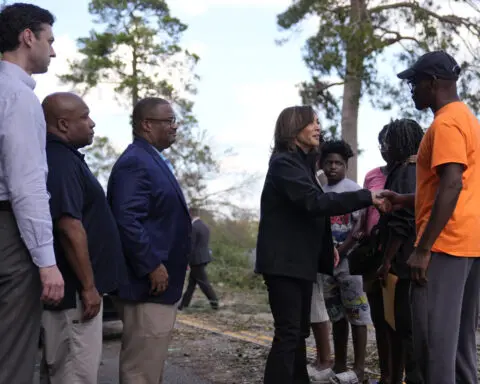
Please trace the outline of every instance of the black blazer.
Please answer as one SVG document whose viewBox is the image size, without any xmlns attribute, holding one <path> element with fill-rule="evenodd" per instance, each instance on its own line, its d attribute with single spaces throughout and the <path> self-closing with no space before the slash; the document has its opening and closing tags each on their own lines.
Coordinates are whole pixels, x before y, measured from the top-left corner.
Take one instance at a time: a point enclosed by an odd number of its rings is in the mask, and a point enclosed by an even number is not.
<svg viewBox="0 0 480 384">
<path fill-rule="evenodd" d="M 207 225 L 200 219 L 197 219 L 192 225 L 192 251 L 190 255 L 189 261 L 190 265 L 195 265 L 206 264 L 210 262 L 211 258 L 209 248 L 210 231 Z"/>
<path fill-rule="evenodd" d="M 153 302 L 171 305 L 179 301 L 181 297 L 188 263 L 188 256 L 191 250 L 191 220 L 183 193 L 175 177 L 158 153 L 146 140 L 136 137 L 114 164 L 109 180 L 107 195 L 119 232 L 127 265 L 128 276 L 119 287 L 118 296 L 122 299 L 135 302 Z M 148 274 L 162 263 L 168 271 L 168 287 L 162 294 L 155 296 L 150 294 L 151 285 Z"/>
<path fill-rule="evenodd" d="M 333 275 L 333 242 L 329 216 L 341 215 L 367 207 L 372 204 L 371 192 L 367 190 L 360 190 L 356 192 L 336 193 L 325 193 L 315 180 L 314 171 L 315 160 L 313 154 L 307 155 L 298 148 L 296 152 L 283 152 L 272 155 L 261 197 L 261 205 L 255 271 L 263 274 L 278 275 L 315 281 L 317 272 Z"/>
</svg>

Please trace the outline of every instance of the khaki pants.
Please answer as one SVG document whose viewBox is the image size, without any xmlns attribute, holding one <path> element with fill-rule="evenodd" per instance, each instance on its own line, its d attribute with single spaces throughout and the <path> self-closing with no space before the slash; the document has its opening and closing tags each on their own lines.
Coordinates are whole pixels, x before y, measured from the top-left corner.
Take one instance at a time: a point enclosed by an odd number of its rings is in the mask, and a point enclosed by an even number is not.
<svg viewBox="0 0 480 384">
<path fill-rule="evenodd" d="M 42 317 L 42 324 L 44 332 L 44 339 L 40 378 L 41 384 L 96 384 L 98 379 L 98 371 L 100 366 L 102 353 L 103 303 L 98 316 L 87 322 L 82 322 L 82 304 L 77 297 L 77 307 L 69 310 L 55 311 L 44 310 Z"/>
<path fill-rule="evenodd" d="M 120 355 L 120 384 L 162 384 L 163 371 L 175 322 L 177 310 L 177 305 L 167 305 L 155 303 L 132 303 L 114 299 L 123 325 L 122 345 Z"/>
</svg>

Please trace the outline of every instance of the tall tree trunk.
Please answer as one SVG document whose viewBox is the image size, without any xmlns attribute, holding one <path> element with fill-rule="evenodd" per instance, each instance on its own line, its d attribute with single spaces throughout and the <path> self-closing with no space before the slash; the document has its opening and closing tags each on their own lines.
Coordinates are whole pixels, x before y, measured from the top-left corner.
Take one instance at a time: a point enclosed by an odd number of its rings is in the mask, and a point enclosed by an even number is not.
<svg viewBox="0 0 480 384">
<path fill-rule="evenodd" d="M 137 52 L 136 47 L 133 47 L 132 58 L 132 77 L 134 81 L 133 80 L 132 89 L 132 109 L 136 105 L 139 100 L 138 76 L 137 71 L 138 73 L 138 56 Z"/>
<path fill-rule="evenodd" d="M 343 93 L 342 116 L 341 120 L 342 134 L 342 139 L 349 143 L 353 150 L 355 155 L 350 161 L 347 176 L 352 180 L 357 181 L 358 147 L 358 135 L 357 130 L 358 122 L 359 106 L 361 87 L 361 78 L 354 75 L 348 74 L 348 54 L 347 56 L 347 73 Z"/>
<path fill-rule="evenodd" d="M 351 0 L 351 7 L 350 22 L 354 25 L 358 26 L 357 31 L 347 43 L 346 50 L 346 72 L 343 96 L 341 126 L 342 130 L 342 139 L 349 143 L 353 150 L 355 155 L 350 161 L 347 176 L 357 182 L 358 149 L 358 123 L 359 105 L 361 94 L 362 78 L 364 70 L 364 55 L 362 55 L 364 42 L 362 38 L 363 32 L 363 27 L 367 21 L 366 14 L 367 9 L 365 0 Z"/>
</svg>

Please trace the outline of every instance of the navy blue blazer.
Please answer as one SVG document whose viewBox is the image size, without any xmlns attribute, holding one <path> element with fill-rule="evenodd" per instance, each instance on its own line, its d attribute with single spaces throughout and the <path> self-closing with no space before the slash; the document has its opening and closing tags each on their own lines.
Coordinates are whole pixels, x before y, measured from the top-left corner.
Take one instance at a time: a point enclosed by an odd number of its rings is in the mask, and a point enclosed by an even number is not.
<svg viewBox="0 0 480 384">
<path fill-rule="evenodd" d="M 123 299 L 138 302 L 156 302 L 166 304 L 174 304 L 181 298 L 191 245 L 191 220 L 183 193 L 175 177 L 157 151 L 145 139 L 135 138 L 115 163 L 109 179 L 107 197 L 117 223 L 128 268 L 128 280 L 120 285 L 118 296 Z M 162 263 L 166 266 L 169 276 L 169 282 L 167 290 L 158 296 L 149 295 L 150 283 L 148 274 Z"/>
</svg>

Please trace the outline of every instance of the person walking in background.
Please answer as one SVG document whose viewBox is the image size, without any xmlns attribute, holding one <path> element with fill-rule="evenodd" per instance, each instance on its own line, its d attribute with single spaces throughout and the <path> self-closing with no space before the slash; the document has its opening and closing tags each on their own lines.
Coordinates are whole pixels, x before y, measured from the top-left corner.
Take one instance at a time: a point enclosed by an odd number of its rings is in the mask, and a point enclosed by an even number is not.
<svg viewBox="0 0 480 384">
<path fill-rule="evenodd" d="M 32 384 L 39 336 L 42 305 L 41 300 L 52 305 L 58 304 L 64 296 L 64 282 L 56 264 L 53 244 L 52 227 L 46 181 L 48 171 L 45 152 L 46 136 L 45 121 L 39 101 L 33 91 L 36 84 L 31 75 L 47 72 L 50 61 L 55 55 L 52 45 L 54 40 L 52 29 L 55 17 L 48 11 L 31 4 L 18 3 L 4 7 L 0 14 L 0 52 L 2 56 L 0 63 L 0 280 L 0 383 Z"/>
<path fill-rule="evenodd" d="M 329 216 L 340 215 L 367 207 L 374 203 L 380 205 L 383 201 L 377 198 L 377 194 L 366 190 L 342 193 L 324 193 L 315 179 L 315 165 L 321 134 L 317 116 L 311 106 L 297 106 L 284 109 L 278 117 L 275 129 L 274 146 L 261 197 L 260 219 L 257 243 L 257 254 L 255 271 L 263 275 L 268 291 L 269 302 L 274 320 L 275 332 L 265 369 L 264 384 L 277 384 L 310 383 L 307 370 L 306 347 L 305 339 L 309 336 L 312 287 L 318 272 L 332 274 L 334 267 L 334 251 Z"/>
<path fill-rule="evenodd" d="M 401 210 L 383 214 L 378 225 L 379 229 L 378 239 L 380 247 L 383 251 L 383 263 L 377 274 L 381 282 L 385 283 L 390 272 L 398 277 L 395 287 L 394 308 L 395 330 L 388 326 L 390 333 L 389 341 L 390 349 L 389 356 L 391 360 L 391 375 L 388 383 L 395 384 L 421 384 L 422 382 L 418 365 L 413 355 L 412 326 L 410 301 L 409 296 L 411 284 L 410 269 L 407 264 L 407 260 L 413 251 L 416 233 L 415 228 L 415 214 L 413 208 L 405 208 Z M 388 151 L 389 157 L 395 165 L 391 168 L 384 188 L 399 193 L 415 193 L 416 183 L 416 157 L 420 143 L 423 137 L 423 130 L 417 122 L 409 119 L 402 119 L 391 122 L 387 127 L 384 144 Z M 402 376 L 405 370 L 405 380 Z"/>
<path fill-rule="evenodd" d="M 361 224 L 359 211 L 351 213 L 344 213 L 330 218 L 334 246 L 338 252 L 340 259 L 338 266 L 334 269 L 333 276 L 324 276 L 324 295 L 326 308 L 332 324 L 335 360 L 333 370 L 336 374 L 335 380 L 340 383 L 356 381 L 363 382 L 364 376 L 367 340 L 367 325 L 371 323 L 370 310 L 367 298 L 363 288 L 362 276 L 350 274 L 347 256 L 356 242 L 353 235 Z M 354 155 L 348 143 L 342 140 L 325 142 L 321 148 L 321 165 L 329 182 L 323 188 L 325 192 L 337 193 L 358 191 L 362 188 L 353 181 L 347 178 L 348 159 Z M 352 329 L 352 336 L 355 358 L 352 372 L 347 370 L 347 353 L 349 329 L 349 322 Z"/>
<path fill-rule="evenodd" d="M 453 57 L 442 51 L 434 51 L 421 56 L 412 67 L 398 74 L 399 79 L 407 80 L 411 88 L 413 101 L 418 110 L 431 109 L 435 116 L 420 145 L 417 159 L 416 194 L 399 194 L 392 191 L 383 193 L 394 209 L 415 207 L 417 237 L 415 248 L 407 262 L 412 271 L 411 297 L 415 357 L 419 364 L 425 384 L 477 383 L 477 363 L 476 330 L 478 322 L 478 299 L 480 291 L 480 246 L 477 230 L 480 226 L 480 166 L 478 161 L 480 154 L 480 123 L 469 109 L 459 98 L 456 85 L 461 69 Z"/>
<path fill-rule="evenodd" d="M 118 289 L 119 283 L 125 279 L 126 268 L 117 227 L 102 187 L 85 162 L 84 157 L 78 150 L 92 143 L 94 123 L 89 116 L 89 108 L 81 98 L 71 93 L 57 93 L 46 97 L 42 104 L 48 131 L 46 148 L 49 171 L 47 185 L 51 197 L 50 208 L 54 225 L 54 240 L 56 260 L 65 280 L 65 297 L 57 307 L 46 306 L 42 316 L 43 334 L 43 356 L 41 368 L 41 383 L 50 384 L 78 383 L 87 384 L 96 384 L 102 353 L 102 331 L 103 327 L 102 294 L 112 293 Z"/>
<path fill-rule="evenodd" d="M 176 318 L 178 303 L 181 297 L 191 248 L 191 220 L 183 193 L 173 172 L 173 168 L 162 152 L 175 142 L 177 129 L 176 118 L 172 107 L 169 102 L 161 98 L 150 97 L 141 100 L 135 105 L 132 116 L 134 140 L 118 159 L 113 168 L 109 179 L 107 196 L 118 226 L 128 267 L 128 276 L 125 283 L 120 286 L 116 302 L 123 325 L 122 345 L 120 355 L 120 384 L 157 384 L 162 382 L 163 371 Z"/>
<path fill-rule="evenodd" d="M 189 211 L 192 218 L 192 249 L 189 260 L 190 270 L 187 289 L 183 296 L 179 309 L 182 309 L 189 306 L 196 286 L 197 284 L 209 301 L 212 309 L 217 310 L 219 306 L 217 295 L 209 281 L 206 271 L 207 264 L 211 262 L 211 258 L 209 245 L 210 237 L 210 231 L 208 227 L 200 217 L 200 209 L 193 207 Z"/>
</svg>

